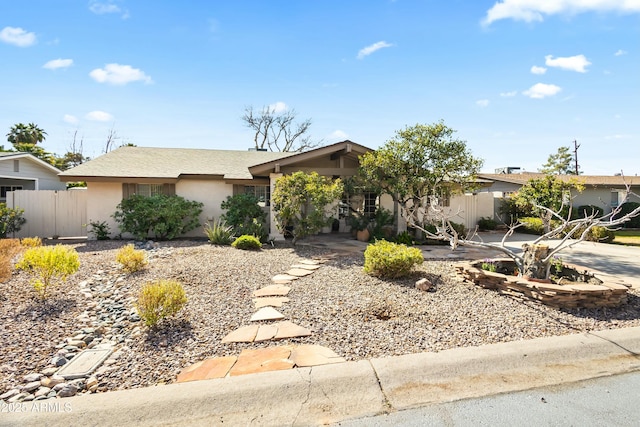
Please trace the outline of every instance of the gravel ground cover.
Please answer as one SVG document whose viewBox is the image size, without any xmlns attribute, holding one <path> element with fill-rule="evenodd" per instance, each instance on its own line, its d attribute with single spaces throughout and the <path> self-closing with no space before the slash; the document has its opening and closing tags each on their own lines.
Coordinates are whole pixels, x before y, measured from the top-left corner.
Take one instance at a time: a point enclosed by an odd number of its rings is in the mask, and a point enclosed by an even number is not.
<svg viewBox="0 0 640 427">
<path fill-rule="evenodd" d="M 210 245 L 203 241 L 181 240 L 161 243 L 148 252 L 150 263 L 143 272 L 124 274 L 115 261 L 116 251 L 129 241 L 93 241 L 71 244 L 79 253 L 82 267 L 66 283 L 54 290 L 46 303 L 39 302 L 25 272 L 15 272 L 9 281 L 0 285 L 0 394 L 22 384 L 24 376 L 50 368 L 52 359 L 65 344 L 65 340 L 86 327 L 98 328 L 101 334 L 97 341 L 114 343 L 116 352 L 97 373 L 97 392 L 133 388 L 173 382 L 182 368 L 206 358 L 239 354 L 242 349 L 289 344 L 318 344 L 328 347 L 348 360 L 397 355 L 613 328 L 640 326 L 640 293 L 631 289 L 628 304 L 615 309 L 593 309 L 557 310 L 535 303 L 518 301 L 461 281 L 456 275 L 451 261 L 426 261 L 413 276 L 404 280 L 388 281 L 364 275 L 362 254 L 336 255 L 326 249 L 307 247 L 292 248 L 283 243 L 257 252 Z M 302 259 L 327 259 L 322 267 L 309 276 L 298 279 L 291 285 L 290 302 L 277 309 L 289 320 L 311 330 L 313 336 L 297 339 L 246 344 L 222 344 L 221 339 L 234 329 L 250 324 L 249 319 L 255 311 L 251 295 L 253 291 L 270 284 L 274 275 L 283 273 Z M 165 322 L 156 330 L 149 330 L 135 317 L 134 300 L 143 283 L 160 278 L 178 280 L 183 284 L 189 300 L 187 306 L 177 317 Z M 105 316 L 113 307 L 108 304 L 123 304 L 126 320 L 116 324 Z M 433 293 L 415 290 L 415 282 L 425 276 L 437 285 Z M 115 288 L 119 299 L 112 301 Z"/>
</svg>

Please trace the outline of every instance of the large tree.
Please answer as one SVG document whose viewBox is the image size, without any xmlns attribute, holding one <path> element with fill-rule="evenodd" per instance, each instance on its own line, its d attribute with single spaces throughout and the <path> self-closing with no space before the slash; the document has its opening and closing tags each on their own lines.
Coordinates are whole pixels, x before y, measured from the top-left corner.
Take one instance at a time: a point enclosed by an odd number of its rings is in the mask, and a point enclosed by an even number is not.
<svg viewBox="0 0 640 427">
<path fill-rule="evenodd" d="M 6 135 L 9 142 L 14 145 L 26 144 L 35 145 L 45 140 L 47 133 L 32 122 L 27 125 L 19 123 L 11 127 L 9 134 Z"/>
<path fill-rule="evenodd" d="M 254 141 L 255 149 L 259 150 L 263 150 L 287 152 L 301 152 L 319 146 L 321 142 L 314 142 L 308 134 L 309 129 L 311 125 L 311 119 L 307 119 L 301 122 L 296 122 L 297 113 L 292 109 L 280 109 L 276 106 L 267 106 L 258 111 L 251 106 L 245 108 L 245 112 L 242 118 L 246 126 L 250 128 L 254 133 Z"/>
<path fill-rule="evenodd" d="M 583 191 L 584 186 L 577 177 L 569 180 L 564 180 L 554 175 L 547 175 L 542 178 L 529 180 L 525 185 L 521 187 L 513 197 L 516 204 L 521 209 L 528 211 L 542 219 L 544 226 L 544 231 L 549 232 L 551 228 L 551 221 L 555 216 L 560 215 L 564 218 L 569 214 L 565 211 L 571 206 L 571 200 L 574 198 L 572 193 Z"/>
<path fill-rule="evenodd" d="M 464 141 L 454 137 L 455 131 L 441 122 L 429 125 L 418 124 L 396 132 L 396 136 L 388 141 L 378 150 L 366 153 L 360 159 L 360 176 L 366 182 L 379 186 L 379 190 L 392 196 L 399 204 L 402 210 L 401 214 L 409 225 L 429 234 L 425 229 L 425 222 L 432 218 L 440 200 L 443 196 L 464 190 L 472 184 L 483 162 L 471 154 Z"/>
<path fill-rule="evenodd" d="M 54 165 L 56 164 L 56 158 L 52 153 L 48 152 L 42 147 L 36 144 L 45 141 L 47 133 L 32 122 L 25 126 L 23 123 L 19 123 L 11 127 L 10 132 L 6 135 L 8 141 L 13 145 L 13 149 L 7 150 L 29 153 L 42 160 Z"/>
<path fill-rule="evenodd" d="M 557 153 L 549 155 L 547 162 L 538 170 L 541 172 L 546 174 L 559 175 L 559 174 L 576 175 L 576 170 L 574 164 L 574 155 L 570 153 L 570 147 L 563 146 L 558 148 Z"/>
</svg>

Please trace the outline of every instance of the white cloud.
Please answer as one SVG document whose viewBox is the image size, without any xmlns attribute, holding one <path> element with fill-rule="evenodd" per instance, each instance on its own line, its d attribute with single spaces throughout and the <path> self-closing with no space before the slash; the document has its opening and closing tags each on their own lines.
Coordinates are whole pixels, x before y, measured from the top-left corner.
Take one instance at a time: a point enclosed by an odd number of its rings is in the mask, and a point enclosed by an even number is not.
<svg viewBox="0 0 640 427">
<path fill-rule="evenodd" d="M 536 66 L 532 66 L 530 70 L 531 72 L 531 73 L 539 75 L 545 74 L 547 70 L 545 67 Z"/>
<path fill-rule="evenodd" d="M 43 65 L 43 68 L 48 69 L 55 70 L 59 68 L 65 68 L 69 67 L 73 64 L 73 60 L 71 59 L 59 59 L 61 58 L 49 61 Z"/>
<path fill-rule="evenodd" d="M 500 93 L 500 96 L 503 97 L 513 97 L 517 95 L 517 91 L 512 91 L 508 92 L 504 92 Z"/>
<path fill-rule="evenodd" d="M 487 107 L 489 105 L 490 101 L 487 99 L 476 100 L 476 105 L 480 107 Z"/>
<path fill-rule="evenodd" d="M 329 134 L 328 139 L 331 140 L 342 141 L 348 139 L 348 134 L 340 130 L 336 130 Z"/>
<path fill-rule="evenodd" d="M 614 54 L 614 56 L 622 56 L 627 54 L 629 52 L 619 49 L 621 50 L 616 51 Z"/>
<path fill-rule="evenodd" d="M 541 99 L 546 97 L 555 95 L 561 91 L 561 87 L 551 84 L 537 83 L 527 90 L 522 92 L 524 95 L 535 99 Z"/>
<path fill-rule="evenodd" d="M 110 0 L 104 1 L 94 0 L 89 1 L 89 10 L 93 13 L 98 15 L 109 14 L 122 14 L 121 16 L 124 20 L 130 17 L 129 11 L 118 6 L 117 1 Z"/>
<path fill-rule="evenodd" d="M 102 111 L 93 111 L 86 114 L 85 117 L 87 120 L 104 122 L 111 121 L 112 121 L 114 117 L 110 114 L 106 112 Z"/>
<path fill-rule="evenodd" d="M 37 39 L 35 33 L 31 32 L 28 32 L 21 28 L 15 27 L 11 27 L 7 26 L 0 31 L 0 41 L 20 47 L 27 47 L 32 45 L 36 43 Z"/>
<path fill-rule="evenodd" d="M 76 124 L 79 122 L 78 118 L 72 115 L 66 114 L 63 117 L 63 121 L 70 124 Z"/>
<path fill-rule="evenodd" d="M 552 55 L 545 56 L 545 64 L 550 67 L 556 67 L 567 70 L 583 73 L 587 72 L 586 67 L 591 64 L 583 54 L 569 57 L 558 57 L 554 59 Z"/>
<path fill-rule="evenodd" d="M 288 110 L 288 106 L 283 102 L 280 101 L 270 105 L 268 107 L 269 110 L 274 112 L 275 113 L 280 113 L 285 111 Z"/>
<path fill-rule="evenodd" d="M 124 85 L 131 82 L 138 81 L 142 81 L 145 83 L 153 83 L 152 79 L 139 69 L 135 69 L 128 65 L 122 65 L 113 63 L 111 64 L 106 64 L 104 69 L 99 68 L 92 70 L 89 74 L 94 80 L 100 83 L 107 83 L 115 85 Z"/>
<path fill-rule="evenodd" d="M 357 57 L 358 59 L 362 59 L 367 56 L 383 48 L 392 47 L 393 45 L 388 43 L 384 41 L 380 41 L 366 47 L 362 49 L 358 52 Z"/>
<path fill-rule="evenodd" d="M 614 140 L 625 139 L 629 139 L 633 136 L 630 135 L 622 134 L 616 134 L 612 135 L 608 135 L 604 137 L 607 140 Z"/>
<path fill-rule="evenodd" d="M 526 22 L 543 21 L 545 16 L 560 14 L 577 14 L 591 11 L 606 12 L 636 13 L 640 11 L 640 1 L 636 0 L 502 0 L 497 2 L 488 10 L 486 15 L 482 22 L 483 25 L 487 26 L 496 21 L 503 19 L 521 20 Z"/>
</svg>

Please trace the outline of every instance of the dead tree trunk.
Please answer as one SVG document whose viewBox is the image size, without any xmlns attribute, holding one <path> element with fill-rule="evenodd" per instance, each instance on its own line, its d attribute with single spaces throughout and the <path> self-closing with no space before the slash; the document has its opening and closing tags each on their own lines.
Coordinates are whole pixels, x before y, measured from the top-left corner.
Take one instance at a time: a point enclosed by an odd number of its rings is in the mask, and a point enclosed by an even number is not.
<svg viewBox="0 0 640 427">
<path fill-rule="evenodd" d="M 526 278 L 538 279 L 539 280 L 544 280 L 548 278 L 549 264 L 548 258 L 549 250 L 549 246 L 542 244 L 532 244 L 534 245 L 523 244 L 523 253 L 522 257 L 523 261 L 523 269 L 522 276 Z"/>
</svg>

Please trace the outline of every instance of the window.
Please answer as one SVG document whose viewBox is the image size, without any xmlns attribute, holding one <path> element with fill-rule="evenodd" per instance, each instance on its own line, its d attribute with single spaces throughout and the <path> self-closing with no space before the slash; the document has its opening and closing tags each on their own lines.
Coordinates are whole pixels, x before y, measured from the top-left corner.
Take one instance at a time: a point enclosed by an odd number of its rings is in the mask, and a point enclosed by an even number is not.
<svg viewBox="0 0 640 427">
<path fill-rule="evenodd" d="M 164 194 L 163 191 L 163 184 L 136 184 L 136 194 L 143 196 L 149 196 L 160 195 Z"/>
<path fill-rule="evenodd" d="M 266 185 L 262 185 L 260 186 L 244 186 L 245 194 L 249 194 L 253 195 L 258 199 L 258 203 L 261 207 L 270 206 L 270 186 Z"/>
<path fill-rule="evenodd" d="M 133 195 L 149 196 L 160 195 L 175 195 L 175 184 L 145 184 L 127 183 L 123 183 L 123 199 Z"/>
<path fill-rule="evenodd" d="M 7 193 L 7 192 L 12 191 L 18 190 L 22 190 L 24 188 L 20 185 L 18 186 L 0 186 L 0 198 L 5 199 L 6 199 Z"/>
<path fill-rule="evenodd" d="M 371 218 L 375 215 L 377 206 L 377 193 L 364 193 L 364 208 L 363 213 L 367 216 Z"/>
<path fill-rule="evenodd" d="M 13 171 L 15 172 L 19 172 L 19 160 L 14 160 L 13 163 Z"/>
<path fill-rule="evenodd" d="M 612 191 L 611 194 L 611 207 L 617 207 L 619 204 L 619 193 L 616 191 Z"/>
</svg>

